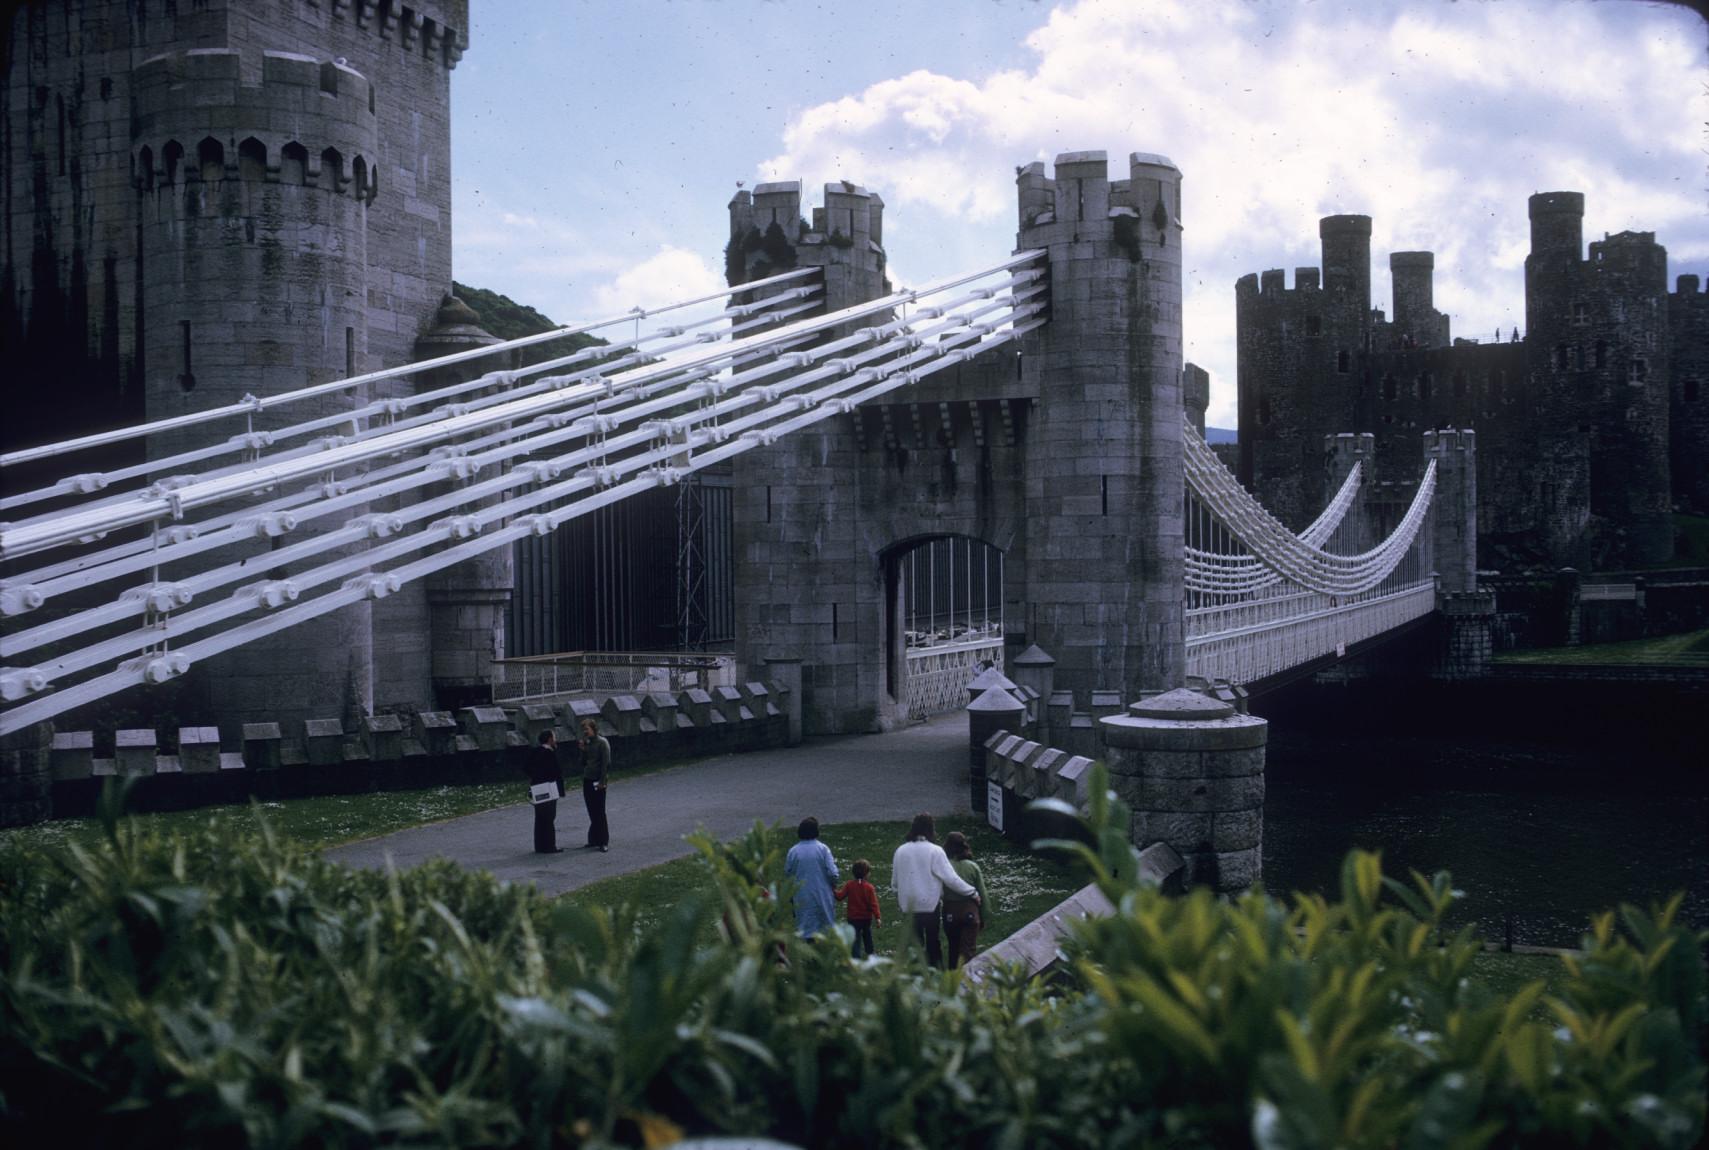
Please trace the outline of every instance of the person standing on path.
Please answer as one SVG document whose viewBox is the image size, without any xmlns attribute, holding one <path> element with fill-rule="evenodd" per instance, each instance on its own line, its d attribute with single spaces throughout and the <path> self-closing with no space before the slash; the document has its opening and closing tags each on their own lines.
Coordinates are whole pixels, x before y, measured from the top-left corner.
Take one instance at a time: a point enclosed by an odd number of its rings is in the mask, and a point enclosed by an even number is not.
<svg viewBox="0 0 1709 1150">
<path fill-rule="evenodd" d="M 555 784 L 558 796 L 563 795 L 564 781 L 562 768 L 558 761 L 555 734 L 550 728 L 540 733 L 537 745 L 530 751 L 528 764 L 530 785 Z M 534 849 L 536 853 L 561 853 L 555 838 L 555 822 L 557 802 L 556 798 L 534 804 Z"/>
<path fill-rule="evenodd" d="M 798 935 L 807 940 L 831 928 L 833 920 L 833 888 L 840 876 L 830 850 L 819 839 L 819 825 L 816 818 L 809 816 L 798 825 L 798 842 L 787 853 L 784 870 L 797 884 L 793 902 Z"/>
<path fill-rule="evenodd" d="M 920 813 L 914 817 L 907 840 L 896 851 L 893 857 L 892 880 L 902 913 L 912 916 L 915 934 L 925 947 L 929 965 L 941 969 L 943 962 L 939 924 L 939 908 L 946 890 L 960 897 L 977 899 L 977 892 L 955 872 L 944 851 L 935 841 L 935 821 L 930 813 Z"/>
<path fill-rule="evenodd" d="M 970 846 L 962 832 L 952 832 L 946 836 L 945 851 L 955 872 L 976 891 L 977 898 L 966 899 L 952 893 L 944 895 L 943 916 L 949 969 L 956 969 L 960 964 L 973 958 L 977 945 L 977 939 L 990 905 L 980 867 L 973 860 Z"/>
<path fill-rule="evenodd" d="M 606 815 L 606 801 L 611 752 L 609 742 L 598 734 L 596 721 L 590 718 L 582 720 L 579 744 L 583 757 L 582 776 L 583 797 L 589 820 L 587 848 L 606 852 L 609 848 L 610 835 Z"/>
</svg>

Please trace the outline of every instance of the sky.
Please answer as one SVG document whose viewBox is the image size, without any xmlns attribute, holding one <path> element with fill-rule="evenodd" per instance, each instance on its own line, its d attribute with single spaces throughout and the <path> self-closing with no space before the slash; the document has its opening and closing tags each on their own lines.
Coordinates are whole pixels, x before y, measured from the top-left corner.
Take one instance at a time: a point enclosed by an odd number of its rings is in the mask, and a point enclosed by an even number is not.
<svg viewBox="0 0 1709 1150">
<path fill-rule="evenodd" d="M 1669 252 L 1669 276 L 1709 273 L 1709 32 L 1690 8 L 1631 0 L 1271 1 L 1263 0 L 864 0 L 834 4 L 788 0 L 472 0 L 470 47 L 452 76 L 453 237 L 455 278 L 534 306 L 561 324 L 589 320 L 719 290 L 730 199 L 740 183 L 801 179 L 806 216 L 826 183 L 847 178 L 882 195 L 889 272 L 898 287 L 916 287 L 1000 261 L 1015 247 L 1015 167 L 1070 151 L 1105 150 L 1119 179 L 1131 151 L 1164 153 L 1183 171 L 1184 356 L 1212 373 L 1211 425 L 1235 426 L 1234 282 L 1245 273 L 1320 265 L 1318 219 L 1343 212 L 1373 216 L 1372 306 L 1390 309 L 1389 251 L 1435 252 L 1435 306 L 1451 316 L 1453 335 L 1487 340 L 1524 322 L 1523 263 L 1529 244 L 1527 197 L 1538 190 L 1584 192 L 1586 242 L 1620 230 L 1650 231 Z"/>
</svg>

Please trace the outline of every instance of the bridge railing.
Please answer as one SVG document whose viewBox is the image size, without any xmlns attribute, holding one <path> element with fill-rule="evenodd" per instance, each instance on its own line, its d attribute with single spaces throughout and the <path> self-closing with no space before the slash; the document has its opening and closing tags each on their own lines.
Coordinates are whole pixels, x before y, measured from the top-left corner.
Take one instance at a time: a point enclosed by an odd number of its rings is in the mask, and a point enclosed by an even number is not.
<svg viewBox="0 0 1709 1150">
<path fill-rule="evenodd" d="M 909 648 L 906 653 L 907 680 L 906 693 L 909 715 L 914 718 L 922 718 L 964 707 L 968 701 L 967 685 L 982 669 L 995 666 L 1000 671 L 1003 666 L 1003 639 L 1000 635 Z"/>
<path fill-rule="evenodd" d="M 1258 604 L 1236 604 L 1187 610 L 1187 674 L 1238 683 L 1253 683 L 1325 656 L 1344 655 L 1349 648 L 1435 611 L 1435 579 L 1425 579 L 1344 600 L 1314 592 L 1295 591 Z"/>
<path fill-rule="evenodd" d="M 494 702 L 515 704 L 556 699 L 574 695 L 655 692 L 677 693 L 686 689 L 736 685 L 734 655 L 645 652 L 589 652 L 583 651 L 494 660 Z"/>
</svg>

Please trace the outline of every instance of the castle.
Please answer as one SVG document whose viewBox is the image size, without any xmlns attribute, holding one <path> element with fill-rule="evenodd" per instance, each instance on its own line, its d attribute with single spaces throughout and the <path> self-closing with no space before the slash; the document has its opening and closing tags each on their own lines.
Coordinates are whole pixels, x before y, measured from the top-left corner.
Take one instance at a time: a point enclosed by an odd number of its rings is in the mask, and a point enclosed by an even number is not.
<svg viewBox="0 0 1709 1150">
<path fill-rule="evenodd" d="M 7 449 L 231 403 L 406 363 L 482 337 L 468 312 L 439 314 L 451 284 L 449 75 L 467 46 L 467 0 L 27 0 L 7 14 L 0 161 L 0 345 L 6 349 Z M 217 660 L 193 705 L 226 717 L 345 713 L 430 700 L 434 687 L 454 680 L 469 646 L 502 649 L 502 600 L 508 596 L 508 556 L 500 565 L 346 610 Z M 291 420 L 337 415 L 412 385 L 388 380 L 293 406 Z M 208 432 L 165 432 L 148 440 L 153 459 L 201 445 Z M 137 462 L 125 449 L 75 460 L 91 469 Z M 37 477 L 21 466 L 7 480 L 21 488 Z M 251 430 L 269 429 L 263 412 Z"/>
<path fill-rule="evenodd" d="M 1316 515 L 1322 496 L 1325 434 L 1356 431 L 1375 435 L 1378 502 L 1405 503 L 1402 484 L 1419 473 L 1419 433 L 1438 427 L 1472 427 L 1478 432 L 1479 565 L 1508 571 L 1560 567 L 1616 569 L 1661 564 L 1674 554 L 1672 507 L 1709 511 L 1709 401 L 1701 393 L 1709 372 L 1709 300 L 1696 275 L 1680 275 L 1674 292 L 1668 292 L 1666 252 L 1651 233 L 1623 232 L 1583 247 L 1583 194 L 1551 191 L 1530 197 L 1531 249 L 1525 264 L 1526 324 L 1524 339 L 1487 343 L 1451 338 L 1448 317 L 1433 307 L 1433 253 L 1392 252 L 1393 316 L 1370 306 L 1370 217 L 1346 214 L 1321 220 L 1322 268 L 1297 268 L 1292 289 L 1279 269 L 1237 281 L 1239 477 L 1296 530 Z"/>
</svg>

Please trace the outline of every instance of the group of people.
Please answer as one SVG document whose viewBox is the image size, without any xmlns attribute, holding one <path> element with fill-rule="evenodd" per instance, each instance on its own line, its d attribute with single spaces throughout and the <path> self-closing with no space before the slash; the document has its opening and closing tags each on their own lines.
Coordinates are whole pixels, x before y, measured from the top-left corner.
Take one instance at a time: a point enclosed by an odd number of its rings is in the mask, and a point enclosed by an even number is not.
<svg viewBox="0 0 1709 1150">
<path fill-rule="evenodd" d="M 595 719 L 583 719 L 577 744 L 582 757 L 582 791 L 589 822 L 586 848 L 608 852 L 610 837 L 605 808 L 611 756 L 609 741 L 599 735 Z M 541 733 L 529 760 L 530 785 L 553 784 L 555 797 L 563 795 L 565 783 L 554 731 L 549 728 Z M 557 797 L 534 802 L 534 850 L 538 853 L 554 854 L 563 852 L 556 842 Z"/>
<path fill-rule="evenodd" d="M 979 933 L 990 909 L 982 872 L 963 833 L 951 831 L 942 847 L 936 843 L 934 816 L 923 812 L 914 817 L 906 839 L 895 851 L 892 861 L 892 883 L 900 909 L 932 967 L 953 969 L 974 956 Z M 871 864 L 862 858 L 852 864 L 853 878 L 839 885 L 840 872 L 829 848 L 821 841 L 818 820 L 809 816 L 798 825 L 798 841 L 785 858 L 785 872 L 797 882 L 794 905 L 798 935 L 809 939 L 828 931 L 834 923 L 834 902 L 845 902 L 848 925 L 854 930 L 853 954 L 857 959 L 874 953 L 872 928 L 883 919 L 877 888 L 870 882 Z"/>
</svg>

